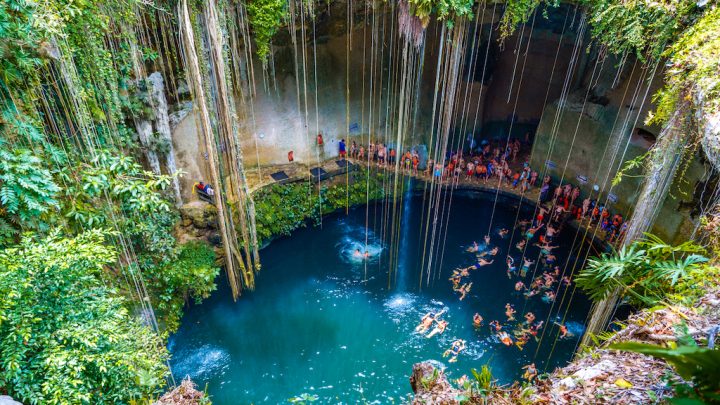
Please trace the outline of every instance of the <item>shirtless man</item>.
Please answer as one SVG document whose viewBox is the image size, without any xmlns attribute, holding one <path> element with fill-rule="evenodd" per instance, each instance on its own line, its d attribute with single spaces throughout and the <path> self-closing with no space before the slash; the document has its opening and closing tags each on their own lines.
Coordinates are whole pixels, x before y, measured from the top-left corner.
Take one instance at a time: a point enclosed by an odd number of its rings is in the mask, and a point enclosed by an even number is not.
<svg viewBox="0 0 720 405">
<path fill-rule="evenodd" d="M 422 317 L 420 323 L 416 326 L 415 331 L 422 334 L 423 333 L 428 330 L 433 323 L 436 318 L 440 314 L 435 314 L 431 312 L 429 312 Z"/>
<path fill-rule="evenodd" d="M 433 329 L 433 330 L 425 337 L 430 338 L 437 334 L 442 334 L 446 329 L 448 325 L 448 322 L 444 320 L 440 320 L 439 322 L 438 320 L 436 325 Z"/>
<path fill-rule="evenodd" d="M 478 259 L 478 265 L 480 266 L 484 266 L 492 264 L 494 261 L 494 259 L 489 261 L 481 257 L 479 258 Z"/>
</svg>

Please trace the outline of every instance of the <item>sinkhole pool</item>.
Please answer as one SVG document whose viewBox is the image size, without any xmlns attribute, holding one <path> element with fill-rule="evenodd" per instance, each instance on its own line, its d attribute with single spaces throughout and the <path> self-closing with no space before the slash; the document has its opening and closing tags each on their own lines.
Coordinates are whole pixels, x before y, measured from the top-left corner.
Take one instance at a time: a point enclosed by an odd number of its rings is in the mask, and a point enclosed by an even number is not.
<svg viewBox="0 0 720 405">
<path fill-rule="evenodd" d="M 500 383 L 509 383 L 522 377 L 521 367 L 534 361 L 541 372 L 567 362 L 575 349 L 589 309 L 589 301 L 571 286 L 552 287 L 558 293 L 554 306 L 537 295 L 528 299 L 514 289 L 519 276 L 507 277 L 505 259 L 509 252 L 519 264 L 523 253 L 514 246 L 521 236 L 520 229 L 502 239 L 496 231 L 503 228 L 513 229 L 516 218 L 530 219 L 534 207 L 522 206 L 518 215 L 518 200 L 499 196 L 493 218 L 491 244 L 500 248 L 492 264 L 473 270 L 463 283 L 473 281 L 471 291 L 462 302 L 448 279 L 454 269 L 476 263 L 476 255 L 465 250 L 476 240 L 482 249 L 496 194 L 473 191 L 456 191 L 452 199 L 446 238 L 443 233 L 435 242 L 444 244 L 444 252 L 432 258 L 442 274 L 419 290 L 419 272 L 423 254 L 424 200 L 419 194 L 405 200 L 400 232 L 397 280 L 388 290 L 389 237 L 383 241 L 383 202 L 324 217 L 321 227 L 304 228 L 274 241 L 261 251 L 262 269 L 256 280 L 256 289 L 234 302 L 223 277 L 219 277 L 219 289 L 204 303 L 187 308 L 180 330 L 170 338 L 171 364 L 176 380 L 189 375 L 201 387 L 207 387 L 214 404 L 285 403 L 304 394 L 317 396 L 319 403 L 400 403 L 412 392 L 408 381 L 414 363 L 430 359 L 442 364 L 451 378 L 457 378 L 487 363 Z M 510 334 L 528 310 L 546 325 L 523 349 L 503 345 L 487 323 L 497 319 Z M 588 253 L 588 245 L 580 246 L 584 232 L 565 226 L 556 239 L 554 252 L 562 269 L 580 268 Z M 444 333 L 429 338 L 413 332 L 424 313 L 444 310 L 442 318 L 450 323 Z M 467 340 L 467 347 L 452 364 L 442 355 L 455 339 Z M 552 321 L 563 321 L 572 336 L 557 340 L 558 328 Z M 505 303 L 515 305 L 517 321 L 509 322 L 505 314 Z M 474 328 L 471 321 L 476 312 L 484 317 L 482 328 Z M 533 246 L 526 250 L 525 256 L 537 260 L 540 248 Z M 369 259 L 356 258 L 355 249 L 365 250 L 366 236 Z M 522 280 L 528 286 L 534 269 Z M 541 275 L 544 268 L 538 267 L 535 275 Z"/>
</svg>

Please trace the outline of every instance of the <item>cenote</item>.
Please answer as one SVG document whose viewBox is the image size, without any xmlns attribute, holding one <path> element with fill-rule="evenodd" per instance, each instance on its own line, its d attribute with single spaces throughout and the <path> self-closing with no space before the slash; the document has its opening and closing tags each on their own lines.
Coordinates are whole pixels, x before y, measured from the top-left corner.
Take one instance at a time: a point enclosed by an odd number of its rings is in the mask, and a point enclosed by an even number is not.
<svg viewBox="0 0 720 405">
<path fill-rule="evenodd" d="M 509 253 L 519 263 L 522 253 L 515 246 L 522 236 L 519 230 L 501 239 L 497 231 L 503 228 L 513 229 L 516 219 L 531 219 L 534 206 L 520 205 L 517 199 L 499 195 L 491 227 L 489 223 L 496 194 L 476 191 L 455 191 L 448 211 L 447 236 L 436 242 L 445 244 L 439 273 L 420 289 L 419 269 L 422 265 L 422 233 L 424 200 L 420 192 L 405 201 L 399 248 L 397 282 L 388 290 L 389 243 L 382 230 L 383 201 L 326 216 L 321 226 L 304 228 L 275 241 L 261 251 L 263 263 L 255 292 L 247 292 L 235 303 L 224 284 L 208 300 L 187 310 L 180 329 L 169 341 L 175 378 L 189 376 L 201 386 L 206 384 L 215 404 L 260 403 L 281 403 L 303 394 L 317 395 L 320 403 L 358 402 L 397 403 L 406 400 L 411 391 L 408 379 L 413 363 L 430 359 L 441 363 L 450 377 L 457 378 L 487 363 L 500 383 L 510 383 L 522 377 L 522 366 L 534 362 L 540 371 L 567 363 L 576 348 L 590 304 L 574 286 L 552 287 L 558 292 L 555 306 L 542 300 L 539 295 L 528 299 L 514 289 L 519 276 L 507 277 L 505 259 Z M 470 271 L 471 291 L 462 302 L 448 279 L 454 269 L 477 263 L 476 256 L 465 249 L 476 240 L 483 249 L 483 238 L 489 227 L 493 228 L 491 245 L 500 248 L 492 264 Z M 511 332 L 526 312 L 533 312 L 546 326 L 523 348 L 502 345 L 487 323 L 497 319 Z M 568 227 L 556 238 L 558 264 L 569 272 L 582 267 L 589 245 L 580 246 L 584 232 Z M 443 334 L 429 338 L 413 332 L 424 313 L 442 311 L 449 325 Z M 442 354 L 456 338 L 467 340 L 467 347 L 452 364 Z M 554 321 L 565 323 L 573 336 L 557 340 L 558 328 Z M 517 321 L 508 322 L 504 309 L 507 302 L 515 306 Z M 484 323 L 478 330 L 471 324 L 475 312 L 483 315 Z M 370 259 L 355 258 L 355 249 L 367 249 Z M 536 260 L 539 248 L 531 245 L 525 255 Z M 534 265 L 523 280 L 527 286 L 531 282 Z M 535 275 L 540 275 L 544 268 L 538 267 Z"/>
</svg>

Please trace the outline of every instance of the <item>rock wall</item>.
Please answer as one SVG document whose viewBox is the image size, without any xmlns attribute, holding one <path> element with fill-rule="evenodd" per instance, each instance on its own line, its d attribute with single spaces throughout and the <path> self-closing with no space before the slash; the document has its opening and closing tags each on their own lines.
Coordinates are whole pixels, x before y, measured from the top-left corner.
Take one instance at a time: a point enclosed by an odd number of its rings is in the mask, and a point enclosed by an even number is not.
<svg viewBox="0 0 720 405">
<path fill-rule="evenodd" d="M 612 186 L 612 180 L 623 163 L 645 154 L 654 142 L 654 134 L 661 132 L 659 127 L 645 125 L 644 120 L 654 107 L 650 99 L 661 85 L 661 75 L 657 73 L 648 90 L 647 81 L 639 62 L 636 66 L 633 60 L 626 61 L 619 72 L 620 60 L 610 57 L 603 63 L 591 63 L 574 73 L 580 80 L 565 100 L 555 99 L 545 108 L 535 136 L 531 165 L 547 172 L 557 182 L 580 184 L 583 195 L 609 203 L 612 211 L 620 212 L 626 219 L 631 215 L 643 178 L 641 169 L 632 170 L 618 185 Z M 692 201 L 695 187 L 706 175 L 706 169 L 699 159 L 691 164 L 672 188 L 671 195 L 666 198 L 653 231 L 665 240 L 676 241 L 689 235 L 695 227 L 696 218 L 692 218 L 687 202 Z M 590 60 L 599 61 L 596 49 L 590 55 Z"/>
</svg>

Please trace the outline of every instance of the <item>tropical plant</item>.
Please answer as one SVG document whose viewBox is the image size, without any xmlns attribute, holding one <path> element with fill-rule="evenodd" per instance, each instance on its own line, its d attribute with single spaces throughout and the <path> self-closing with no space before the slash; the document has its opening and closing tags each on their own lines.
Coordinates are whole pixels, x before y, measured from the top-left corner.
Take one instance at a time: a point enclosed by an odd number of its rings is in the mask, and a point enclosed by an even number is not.
<svg viewBox="0 0 720 405">
<path fill-rule="evenodd" d="M 40 241 L 26 236 L 20 245 L 0 252 L 0 390 L 28 404 L 112 404 L 146 400 L 155 395 L 164 382 L 168 370 L 165 364 L 167 353 L 163 343 L 151 330 L 129 314 L 125 300 L 104 282 L 105 267 L 115 262 L 115 249 L 106 245 L 106 233 L 95 229 L 71 239 L 61 238 L 56 231 Z"/>
<path fill-rule="evenodd" d="M 28 149 L 20 148 L 9 150 L 2 148 L 0 152 L 0 202 L 6 214 L 10 214 L 11 220 L 17 224 L 21 222 L 36 223 L 41 216 L 51 210 L 59 207 L 57 196 L 60 190 L 53 180 L 50 172 L 42 164 L 41 160 Z"/>
<path fill-rule="evenodd" d="M 622 294 L 628 296 L 632 303 L 642 305 L 653 305 L 662 300 L 680 281 L 689 277 L 691 273 L 708 260 L 706 257 L 702 256 L 703 248 L 691 242 L 686 242 L 676 246 L 669 245 L 654 235 L 646 234 L 646 238 L 610 254 L 605 253 L 589 260 L 587 265 L 576 278 L 577 285 L 583 289 L 595 301 L 603 300 L 619 288 Z"/>
</svg>

